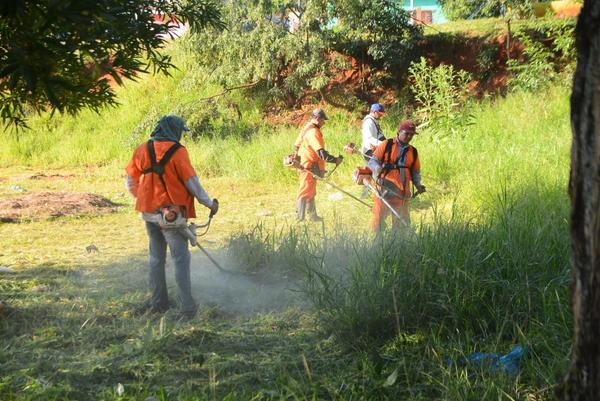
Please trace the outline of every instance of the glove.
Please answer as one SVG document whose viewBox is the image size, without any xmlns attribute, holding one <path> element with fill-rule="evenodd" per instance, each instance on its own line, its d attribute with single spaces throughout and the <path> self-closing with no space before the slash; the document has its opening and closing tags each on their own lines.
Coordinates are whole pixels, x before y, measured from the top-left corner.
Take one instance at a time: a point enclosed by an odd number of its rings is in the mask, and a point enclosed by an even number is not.
<svg viewBox="0 0 600 401">
<path fill-rule="evenodd" d="M 217 199 L 215 198 L 214 197 L 212 207 L 209 209 L 211 210 L 210 215 L 209 217 L 213 217 L 218 211 L 219 207 L 219 203 Z"/>
<path fill-rule="evenodd" d="M 340 155 L 336 158 L 335 163 L 337 165 L 341 164 L 343 160 L 343 157 L 344 156 Z"/>
</svg>

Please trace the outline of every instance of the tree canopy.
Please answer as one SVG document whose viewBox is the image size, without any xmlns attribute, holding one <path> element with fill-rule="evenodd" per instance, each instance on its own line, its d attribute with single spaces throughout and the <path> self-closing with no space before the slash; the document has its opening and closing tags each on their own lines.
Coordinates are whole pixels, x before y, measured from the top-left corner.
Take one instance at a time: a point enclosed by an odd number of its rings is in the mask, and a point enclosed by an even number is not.
<svg viewBox="0 0 600 401">
<path fill-rule="evenodd" d="M 336 68 L 347 63 L 343 56 L 350 56 L 391 74 L 410 63 L 412 55 L 411 50 L 421 32 L 420 28 L 409 24 L 409 15 L 395 0 L 319 0 L 292 2 L 265 1 L 242 1 L 227 3 L 224 8 L 224 17 L 227 27 L 225 31 L 216 35 L 209 31 L 205 31 L 196 36 L 194 42 L 197 53 L 202 55 L 198 61 L 212 71 L 211 77 L 227 87 L 257 82 L 266 83 L 272 98 L 298 99 L 306 90 L 319 91 L 327 85 Z"/>
<path fill-rule="evenodd" d="M 109 76 L 121 85 L 123 79 L 134 79 L 138 74 L 151 71 L 165 74 L 172 65 L 170 57 L 159 52 L 180 23 L 187 23 L 195 29 L 211 26 L 217 29 L 223 29 L 220 4 L 215 0 L 12 0 L 0 2 L 0 117 L 5 125 L 24 126 L 28 112 L 48 110 L 75 113 L 83 108 L 98 110 L 102 106 L 116 103 L 115 94 L 109 83 Z"/>
</svg>

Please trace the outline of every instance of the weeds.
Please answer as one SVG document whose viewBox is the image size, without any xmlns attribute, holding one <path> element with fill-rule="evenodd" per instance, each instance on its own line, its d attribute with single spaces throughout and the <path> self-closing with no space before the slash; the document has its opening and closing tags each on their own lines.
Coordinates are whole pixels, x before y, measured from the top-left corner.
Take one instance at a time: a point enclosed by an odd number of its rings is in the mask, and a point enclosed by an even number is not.
<svg viewBox="0 0 600 401">
<path fill-rule="evenodd" d="M 457 134 L 462 128 L 470 124 L 472 119 L 464 109 L 467 98 L 467 84 L 471 79 L 470 74 L 463 70 L 455 70 L 452 65 L 440 65 L 436 67 L 430 67 L 422 56 L 419 62 L 413 62 L 409 69 L 410 78 L 412 83 L 411 90 L 419 106 L 417 112 L 419 119 L 425 123 L 435 134 L 435 139 L 439 139 L 445 136 Z"/>
</svg>

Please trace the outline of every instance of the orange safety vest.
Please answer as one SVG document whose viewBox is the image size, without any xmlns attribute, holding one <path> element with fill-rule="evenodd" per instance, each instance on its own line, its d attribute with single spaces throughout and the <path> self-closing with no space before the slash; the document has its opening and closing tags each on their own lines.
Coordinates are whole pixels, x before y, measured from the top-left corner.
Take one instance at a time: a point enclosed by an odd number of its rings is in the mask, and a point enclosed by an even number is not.
<svg viewBox="0 0 600 401">
<path fill-rule="evenodd" d="M 301 139 L 299 137 L 296 143 L 300 143 L 298 153 L 302 167 L 309 170 L 314 168 L 315 165 L 320 171 L 325 171 L 325 161 L 318 156 L 317 151 L 324 148 L 323 136 L 319 127 L 312 123 L 311 125 L 304 128 Z"/>
<path fill-rule="evenodd" d="M 420 171 L 420 163 L 417 150 L 411 145 L 407 145 L 403 150 L 402 154 L 400 154 L 400 145 L 397 138 L 392 138 L 380 143 L 374 151 L 373 156 L 382 163 L 382 169 L 379 175 L 380 179 L 389 181 L 396 187 L 395 191 L 399 194 L 405 197 L 410 197 L 410 182 L 412 179 L 412 172 L 416 172 Z"/>
<path fill-rule="evenodd" d="M 127 175 L 132 177 L 138 184 L 136 203 L 136 210 L 141 212 L 156 213 L 162 206 L 171 205 L 176 205 L 184 207 L 186 211 L 186 218 L 196 218 L 193 195 L 186 189 L 184 182 L 197 175 L 191 163 L 187 149 L 182 146 L 172 154 L 171 158 L 164 166 L 163 178 L 164 186 L 159 175 L 150 171 L 152 165 L 147 143 L 143 143 L 136 148 L 126 169 Z M 153 141 L 156 159 L 159 163 L 167 152 L 176 142 L 172 141 Z"/>
</svg>

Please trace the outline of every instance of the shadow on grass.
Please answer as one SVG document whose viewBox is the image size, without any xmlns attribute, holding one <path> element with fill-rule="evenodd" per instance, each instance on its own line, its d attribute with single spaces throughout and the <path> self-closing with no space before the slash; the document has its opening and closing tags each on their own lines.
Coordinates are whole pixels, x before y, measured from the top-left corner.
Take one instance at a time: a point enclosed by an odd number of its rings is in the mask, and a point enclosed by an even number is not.
<svg viewBox="0 0 600 401">
<path fill-rule="evenodd" d="M 174 309 L 163 315 L 134 315 L 133 310 L 147 297 L 145 258 L 139 254 L 100 269 L 39 266 L 2 281 L 2 293 L 12 311 L 0 320 L 0 333 L 6 345 L 0 349 L 0 399 L 133 399 L 162 393 L 162 398 L 207 399 L 218 397 L 281 399 L 292 396 L 325 399 L 355 398 L 376 400 L 450 398 L 496 399 L 503 394 L 522 399 L 527 391 L 551 385 L 564 363 L 570 337 L 568 238 L 566 195 L 558 189 L 523 188 L 518 192 L 501 191 L 476 215 L 452 209 L 450 215 L 437 215 L 432 223 L 417 228 L 416 233 L 385 238 L 380 244 L 340 232 L 324 240 L 307 231 L 280 232 L 257 231 L 230 243 L 233 253 L 242 251 L 242 261 L 284 265 L 294 280 L 301 278 L 318 316 L 293 306 L 297 300 L 283 295 L 293 283 L 282 281 L 275 290 L 254 277 L 233 277 L 217 271 L 195 252 L 193 262 L 194 294 L 203 306 L 198 318 L 187 324 L 177 324 Z M 532 351 L 530 359 L 519 378 L 497 378 L 446 365 L 445 359 L 465 356 L 474 351 L 504 352 L 514 343 L 522 343 Z M 225 266 L 236 267 L 229 251 L 214 254 Z M 124 384 L 125 394 L 120 398 L 115 394 L 118 383 Z"/>
</svg>

